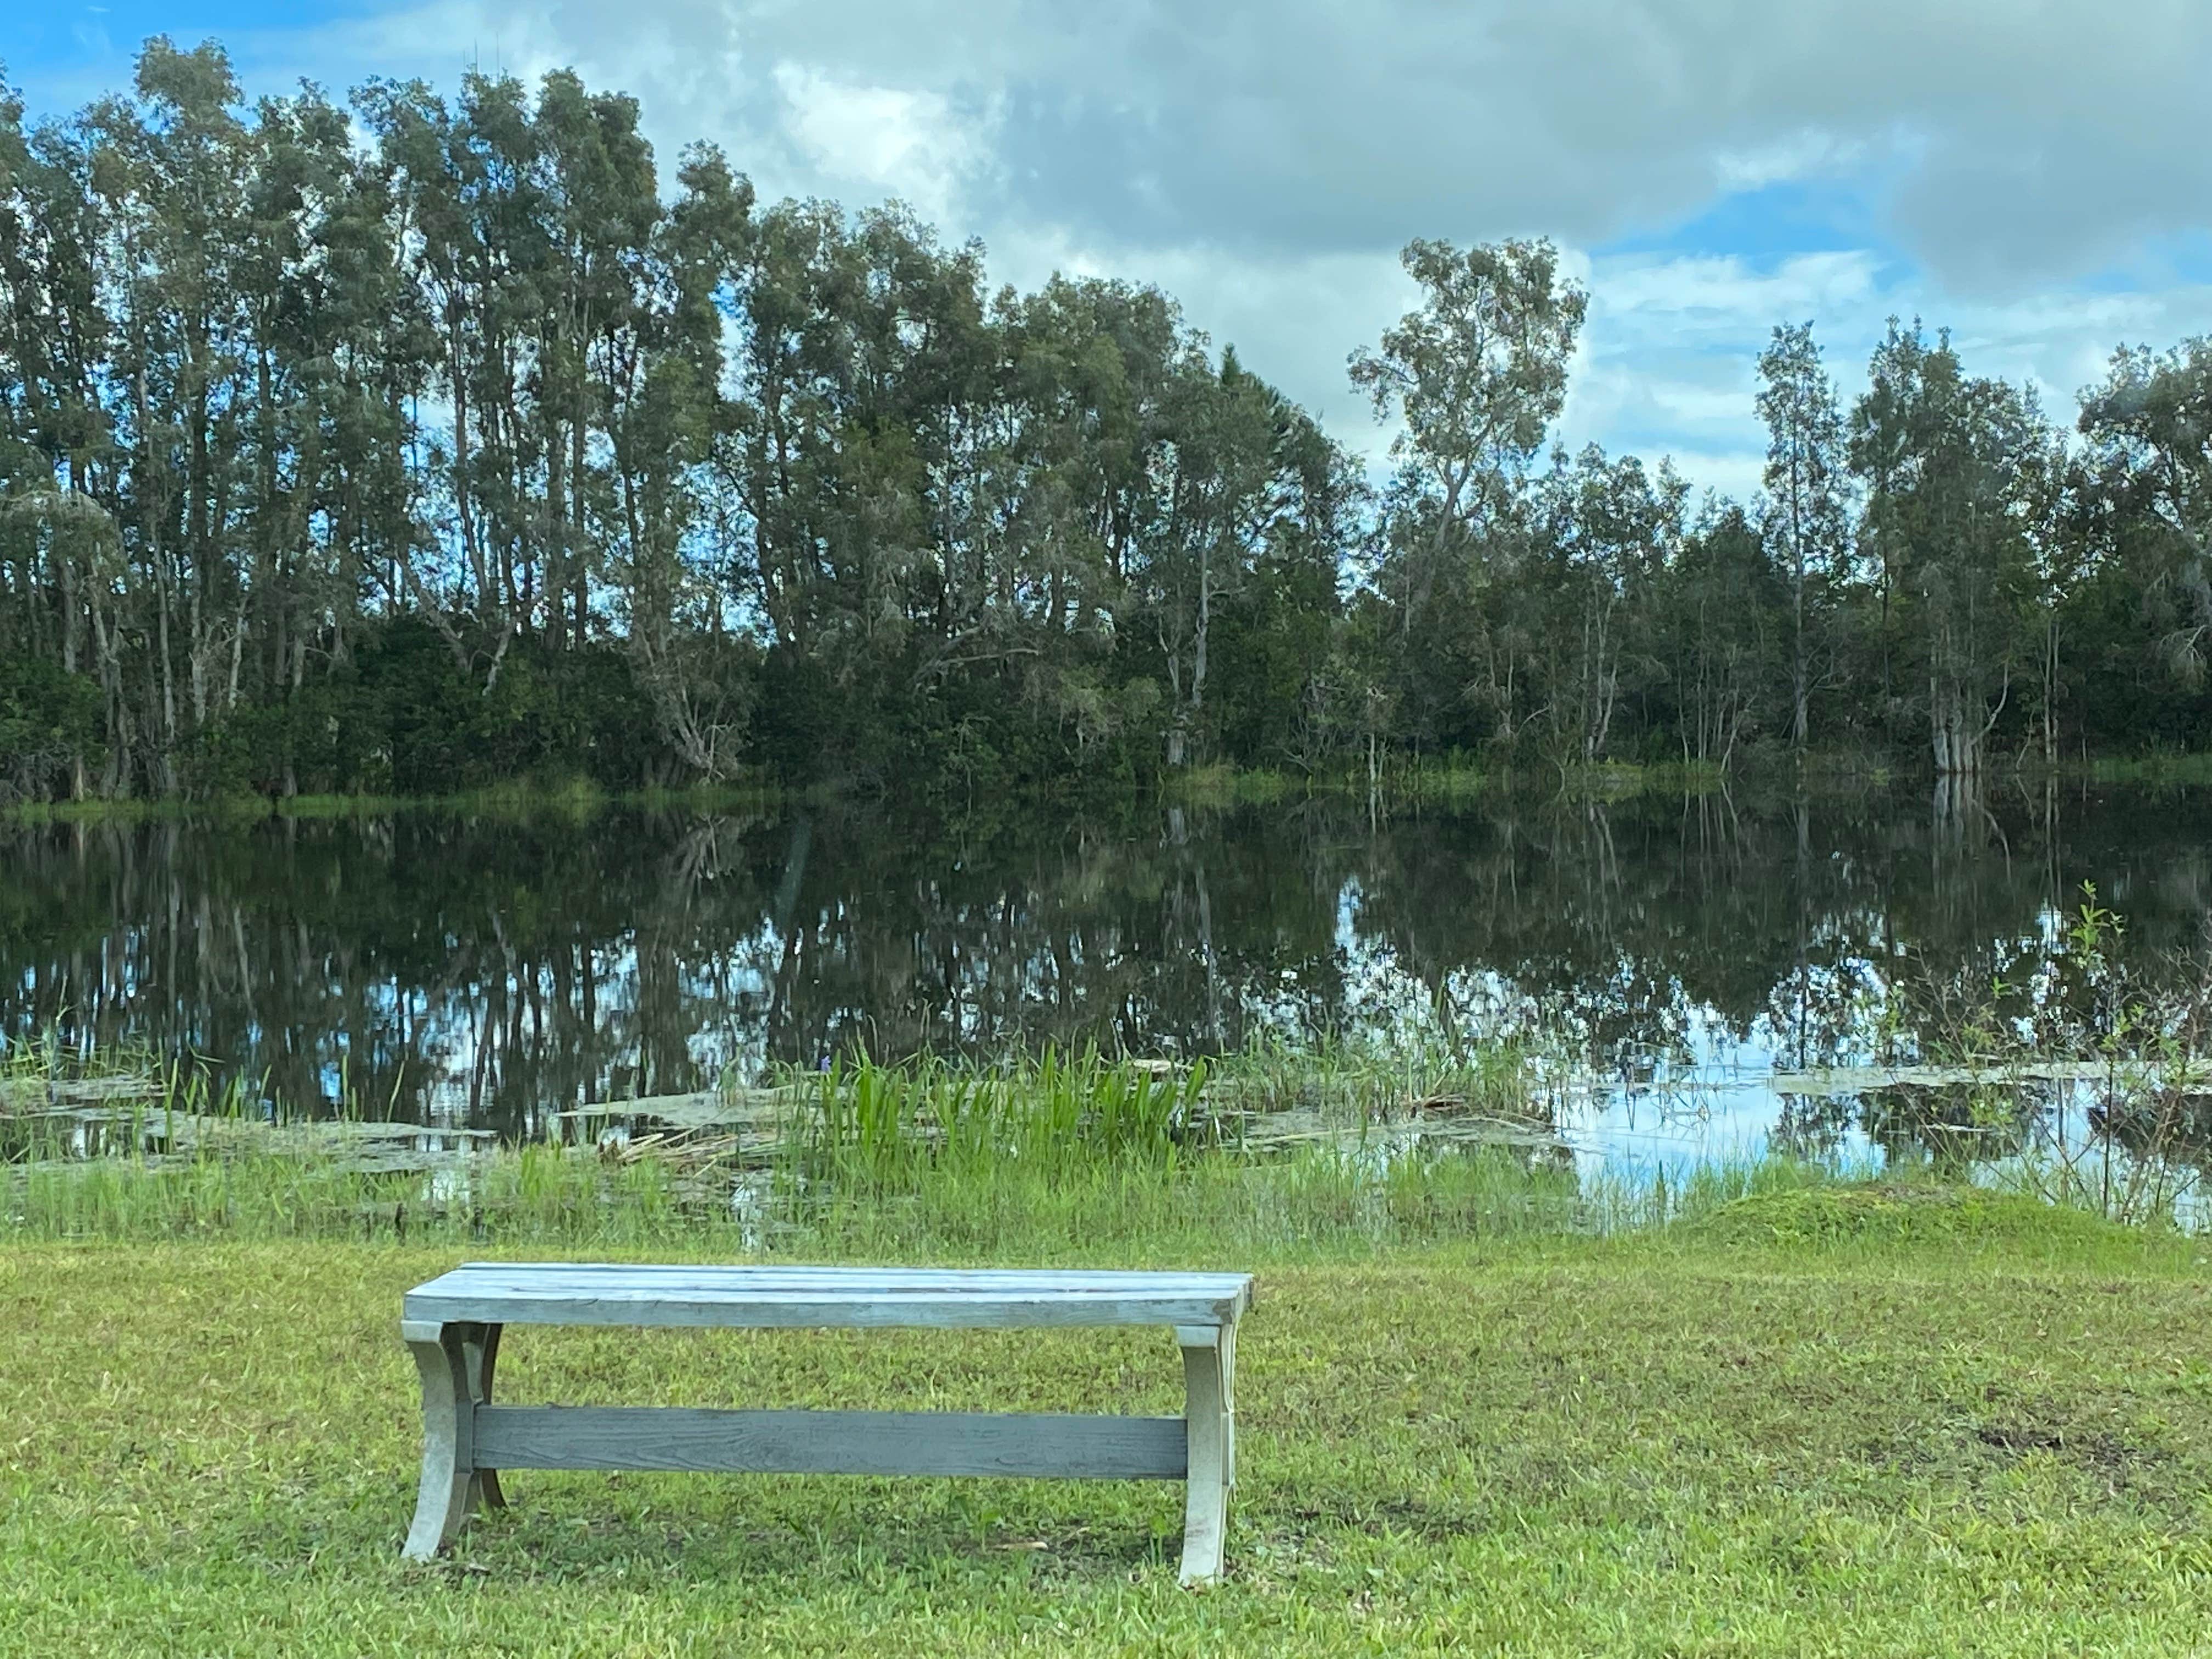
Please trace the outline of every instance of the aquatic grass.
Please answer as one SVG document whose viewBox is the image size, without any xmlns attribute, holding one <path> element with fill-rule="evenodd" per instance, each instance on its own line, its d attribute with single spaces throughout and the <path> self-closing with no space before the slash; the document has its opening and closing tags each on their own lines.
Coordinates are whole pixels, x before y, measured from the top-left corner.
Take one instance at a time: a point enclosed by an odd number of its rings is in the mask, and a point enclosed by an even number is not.
<svg viewBox="0 0 2212 1659">
<path fill-rule="evenodd" d="M 467 791 L 414 795 L 380 793 L 305 793 L 289 796 L 246 793 L 0 802 L 0 823 L 29 826 L 56 824 L 120 825 L 174 822 L 243 822 L 270 817 L 317 821 L 388 817 L 402 813 L 442 812 L 500 820 L 525 819 L 543 814 L 580 823 L 618 806 L 663 811 L 719 811 L 773 806 L 791 798 L 788 791 L 766 778 L 725 784 L 614 791 L 586 779 L 552 780 L 517 778 Z"/>
<path fill-rule="evenodd" d="M 247 1084 L 170 1065 L 142 1097 L 103 1109 L 97 1131 L 67 1139 L 80 1115 L 0 1118 L 10 1158 L 4 1231 L 25 1238 L 374 1237 L 604 1243 L 713 1237 L 737 1249 L 990 1252 L 1053 1240 L 1224 1241 L 1264 1254 L 1303 1249 L 1364 1254 L 1468 1237 L 1645 1232 L 1698 1221 L 1745 1200 L 1907 1179 L 1876 1163 L 1799 1158 L 1784 1152 L 1674 1170 L 1583 1169 L 1548 1129 L 1528 1051 L 1509 1044 L 1460 1051 L 1425 1039 L 1385 1052 L 1368 1044 L 1325 1045 L 1302 1059 L 1263 1046 L 1188 1066 L 1050 1051 L 1009 1061 L 837 1060 L 826 1073 L 786 1073 L 765 1095 L 767 1134 L 705 1129 L 495 1146 L 374 1119 L 341 1073 L 346 1107 L 336 1119 L 294 1115 Z M 2038 1194 L 2068 1208 L 2095 1207 L 2079 1182 Z M 2170 1224 L 2172 1211 L 2104 1206 L 2113 1218 Z M 2030 1190 L 2029 1170 L 2017 1163 L 1989 1175 L 2006 1192 Z M 13 1055 L 18 1076 L 54 1067 L 53 1056 Z"/>
<path fill-rule="evenodd" d="M 1119 1239 L 1140 1250 L 1216 1243 L 1267 1255 L 1310 1249 L 1356 1253 L 1472 1237 L 1612 1231 L 1629 1218 L 1613 1208 L 1627 1193 L 1581 1188 L 1571 1169 L 1516 1148 L 1303 1146 L 1264 1156 L 1166 1146 L 1150 1158 L 923 1156 L 907 1143 L 826 1153 L 802 1144 L 760 1164 L 686 1162 L 680 1152 L 615 1158 L 594 1147 L 533 1144 L 462 1153 L 404 1152 L 366 1164 L 346 1154 L 204 1148 L 191 1158 L 48 1160 L 10 1170 L 0 1229 L 15 1239 L 360 1238 L 578 1244 L 720 1240 L 729 1248 L 824 1250 L 841 1255 L 1057 1251 Z M 964 1091 L 945 1087 L 933 1097 L 941 1103 Z"/>
<path fill-rule="evenodd" d="M 2100 784 L 2161 787 L 2185 786 L 2193 787 L 2212 785 L 2212 754 L 2174 751 L 2134 757 L 2098 757 L 2084 763 L 2076 761 L 2064 769 L 2085 775 L 2090 781 Z"/>
<path fill-rule="evenodd" d="M 1413 803 L 1455 804 L 1490 793 L 1563 794 L 1576 799 L 1625 799 L 1648 795 L 1701 794 L 1727 788 L 1730 774 L 1717 763 L 1696 761 L 1610 761 L 1482 765 L 1456 757 L 1449 760 L 1418 762 L 1386 769 L 1380 783 L 1385 798 Z"/>
<path fill-rule="evenodd" d="M 1275 769 L 1240 768 L 1224 762 L 1170 770 L 1161 775 L 1160 792 L 1164 799 L 1176 805 L 1209 808 L 1273 805 L 1315 787 L 1318 780 L 1296 777 Z"/>
<path fill-rule="evenodd" d="M 205 1143 L 191 1158 L 52 1160 L 12 1170 L 0 1232 L 18 1240 L 316 1239 L 448 1240 L 474 1247 L 673 1245 L 859 1257 L 1021 1255 L 1056 1261 L 1070 1251 L 1119 1247 L 1141 1256 L 1220 1247 L 1267 1260 L 1308 1254 L 1356 1257 L 1469 1239 L 1645 1233 L 1701 1218 L 1747 1196 L 1826 1188 L 1847 1182 L 1850 1171 L 1779 1158 L 1701 1171 L 1677 1188 L 1579 1173 L 1570 1161 L 1533 1147 L 1425 1141 L 1394 1133 L 1265 1151 L 1157 1144 L 1152 1156 L 1006 1158 L 928 1138 L 920 1137 L 781 1143 L 765 1161 L 688 1158 L 682 1142 L 627 1156 L 619 1148 L 534 1143 L 465 1152 L 401 1150 L 368 1162 L 344 1151 L 304 1153 Z M 893 1072 L 872 1109 L 910 1132 L 917 1122 L 902 1103 L 925 1098 L 939 1111 L 979 1094 L 957 1079 L 902 1090 Z M 970 1109 L 969 1124 L 1000 1122 L 987 1109 Z"/>
<path fill-rule="evenodd" d="M 1071 1058 L 1049 1050 L 995 1067 L 925 1056 L 893 1067 L 860 1057 L 839 1060 L 812 1081 L 807 1111 L 793 1115 L 788 1159 L 793 1170 L 808 1179 L 865 1180 L 878 1187 L 946 1170 L 977 1171 L 1016 1165 L 1050 1175 L 1091 1161 L 1171 1160 L 1178 1146 L 1201 1141 L 1213 1132 L 1202 1100 L 1208 1071 L 1203 1060 L 1179 1073 L 1109 1061 L 1093 1050 Z"/>
</svg>

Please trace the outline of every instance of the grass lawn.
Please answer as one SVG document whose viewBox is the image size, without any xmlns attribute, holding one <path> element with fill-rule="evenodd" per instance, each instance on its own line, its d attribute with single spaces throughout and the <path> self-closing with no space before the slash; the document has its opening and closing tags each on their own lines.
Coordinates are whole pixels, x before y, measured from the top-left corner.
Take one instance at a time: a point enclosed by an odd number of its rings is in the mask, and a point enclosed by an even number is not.
<svg viewBox="0 0 2212 1659">
<path fill-rule="evenodd" d="M 0 1652 L 70 1653 L 1375 1652 L 1915 1654 L 2212 1653 L 2212 1276 L 2205 1245 L 1999 1203 L 1925 1227 L 1841 1192 L 1747 1198 L 1700 1223 L 1611 1240 L 1547 1238 L 1196 1265 L 1256 1268 L 1261 1293 L 1240 1340 L 1240 1478 L 1225 1582 L 1202 1593 L 1176 1587 L 1181 1488 L 1167 1485 L 515 1474 L 508 1512 L 473 1524 L 455 1556 L 424 1568 L 398 1561 L 418 1457 L 412 1373 L 396 1332 L 399 1294 L 471 1251 L 331 1242 L 10 1244 L 0 1252 L 0 1438 L 8 1490 L 0 1533 Z M 1166 1334 L 698 1334 L 516 1330 L 501 1357 L 501 1395 L 511 1401 L 1175 1411 L 1180 1376 Z M 1131 1264 L 1142 1252 L 1060 1247 L 1057 1257 Z"/>
</svg>

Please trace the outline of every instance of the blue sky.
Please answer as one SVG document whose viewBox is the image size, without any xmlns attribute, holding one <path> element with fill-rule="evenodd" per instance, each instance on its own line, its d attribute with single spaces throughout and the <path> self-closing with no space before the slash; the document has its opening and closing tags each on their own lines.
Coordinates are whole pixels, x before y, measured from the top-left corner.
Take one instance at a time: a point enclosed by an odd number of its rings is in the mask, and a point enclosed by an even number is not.
<svg viewBox="0 0 2212 1659">
<path fill-rule="evenodd" d="M 250 92 L 283 91 L 304 75 L 340 90 L 372 75 L 417 76 L 449 87 L 471 64 L 533 76 L 559 64 L 636 94 L 664 158 L 691 138 L 715 139 L 767 193 L 823 193 L 854 204 L 900 196 L 956 237 L 982 236 L 997 278 L 1030 284 L 1061 268 L 1153 280 L 1182 299 L 1189 319 L 1322 414 L 1340 437 L 1371 452 L 1383 441 L 1345 383 L 1344 359 L 1412 302 L 1395 251 L 1411 236 L 1551 235 L 1594 294 L 1562 439 L 1674 456 L 1692 479 L 1744 495 L 1756 488 L 1762 439 L 1752 409 L 1753 361 L 1774 323 L 1814 319 L 1847 390 L 1892 313 L 1952 327 L 1972 368 L 2034 382 L 2061 416 L 2117 346 L 2212 332 L 2212 152 L 2201 136 L 2206 86 L 2212 86 L 2212 6 L 2201 0 L 1127 0 L 1111 7 L 1033 0 L 348 0 L 342 4 L 61 3 L 0 25 L 0 58 L 36 112 L 56 113 L 125 82 L 146 34 L 225 41 Z"/>
</svg>

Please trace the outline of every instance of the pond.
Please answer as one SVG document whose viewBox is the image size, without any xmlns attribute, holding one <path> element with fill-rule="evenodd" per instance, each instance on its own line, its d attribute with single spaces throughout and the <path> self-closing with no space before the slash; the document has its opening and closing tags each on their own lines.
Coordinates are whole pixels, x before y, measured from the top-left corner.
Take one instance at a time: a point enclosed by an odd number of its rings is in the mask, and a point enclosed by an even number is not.
<svg viewBox="0 0 2212 1659">
<path fill-rule="evenodd" d="M 2212 795 L 2039 785 L 1994 790 L 1969 812 L 1918 791 L 1864 789 L 1772 800 L 1717 793 L 1610 800 L 1494 793 L 1444 809 L 1328 796 L 1233 808 L 1023 809 L 948 823 L 854 803 L 532 815 L 413 809 L 372 817 L 0 826 L 0 1034 L 192 1056 L 264 1099 L 521 1138 L 545 1133 L 564 1108 L 754 1079 L 775 1063 L 815 1067 L 839 1052 L 999 1054 L 1049 1044 L 1174 1059 L 1268 1039 L 1447 1049 L 1506 1037 L 1530 1043 L 1553 1127 L 1579 1162 L 1632 1169 L 1753 1154 L 1771 1145 L 1880 1159 L 1937 1157 L 1977 1130 L 1941 1073 L 1898 1084 L 1801 1073 L 1939 1058 L 1994 1018 L 2006 1037 L 2090 1032 L 2117 995 L 2191 998 L 2212 941 Z M 2072 928 L 2087 883 L 2122 922 L 2087 964 Z M 2038 1109 L 2086 1118 L 2095 1104 L 2047 1078 Z"/>
</svg>

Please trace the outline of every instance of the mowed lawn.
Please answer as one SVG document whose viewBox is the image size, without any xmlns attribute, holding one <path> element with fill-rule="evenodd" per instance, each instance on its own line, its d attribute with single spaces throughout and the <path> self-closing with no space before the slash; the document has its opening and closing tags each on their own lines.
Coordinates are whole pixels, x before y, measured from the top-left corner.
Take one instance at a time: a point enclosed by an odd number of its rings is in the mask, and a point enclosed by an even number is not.
<svg viewBox="0 0 2212 1659">
<path fill-rule="evenodd" d="M 418 1457 L 413 1374 L 396 1333 L 400 1292 L 468 1253 L 314 1243 L 9 1247 L 0 1257 L 0 1441 L 7 1480 L 0 1552 L 0 1653 L 1360 1652 L 1914 1654 L 2212 1653 L 2212 1274 L 2203 1244 L 2069 1224 L 1941 1237 L 1777 1244 L 1754 1227 L 1458 1248 L 1364 1261 L 1253 1264 L 1261 1291 L 1240 1339 L 1240 1480 L 1225 1582 L 1202 1593 L 1176 1588 L 1181 1488 L 1166 1485 L 532 1474 L 510 1477 L 511 1510 L 474 1524 L 449 1561 L 401 1564 Z M 516 1329 L 501 1357 L 501 1396 L 526 1401 L 1175 1412 L 1181 1378 L 1167 1334 L 652 1334 Z"/>
</svg>

